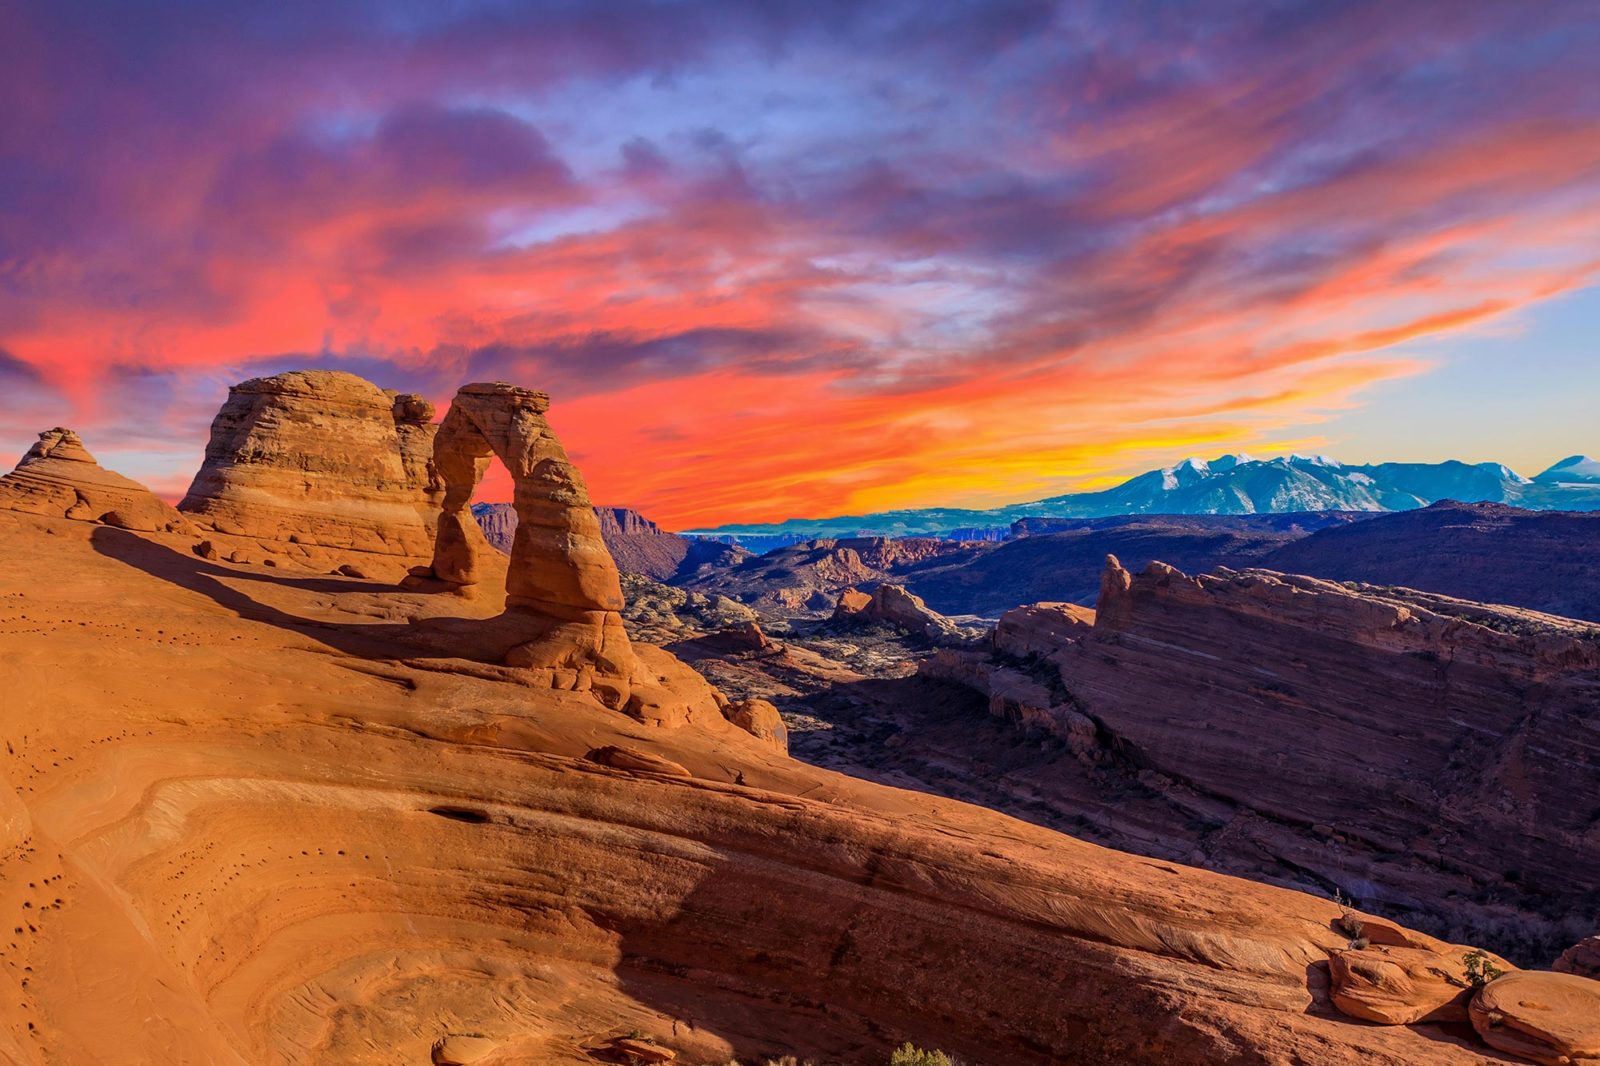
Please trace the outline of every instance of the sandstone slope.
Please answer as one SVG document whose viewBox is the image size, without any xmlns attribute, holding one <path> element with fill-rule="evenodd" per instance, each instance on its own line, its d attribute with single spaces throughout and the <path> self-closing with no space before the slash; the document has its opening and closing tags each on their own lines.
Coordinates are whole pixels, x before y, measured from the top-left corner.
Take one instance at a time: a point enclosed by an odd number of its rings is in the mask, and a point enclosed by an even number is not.
<svg viewBox="0 0 1600 1066">
<path fill-rule="evenodd" d="M 143 531 L 183 531 L 191 528 L 183 516 L 139 483 L 100 466 L 72 430 L 58 427 L 42 432 L 12 472 L 0 477 L 0 508 L 23 512 L 96 522 Z"/>
<path fill-rule="evenodd" d="M 496 601 L 405 592 L 380 584 L 209 562 L 191 552 L 193 540 L 7 513 L 0 516 L 1 727 L 0 902 L 10 917 L 0 969 L 0 1058 L 23 1064 L 84 1062 L 426 1064 L 443 1040 L 488 1044 L 487 1064 L 597 1062 L 613 1039 L 636 1029 L 695 1065 L 795 1052 L 837 1062 L 883 1062 L 889 1045 L 907 1037 L 985 1063 L 1359 1063 L 1415 1066 L 1501 1061 L 1461 1027 L 1372 1028 L 1337 1017 L 1328 1004 L 1326 960 L 1346 942 L 1329 901 L 1114 852 L 977 808 L 857 781 L 798 763 L 725 721 L 654 728 L 583 693 L 527 686 L 525 671 L 451 652 L 443 642 L 497 616 Z"/>
</svg>

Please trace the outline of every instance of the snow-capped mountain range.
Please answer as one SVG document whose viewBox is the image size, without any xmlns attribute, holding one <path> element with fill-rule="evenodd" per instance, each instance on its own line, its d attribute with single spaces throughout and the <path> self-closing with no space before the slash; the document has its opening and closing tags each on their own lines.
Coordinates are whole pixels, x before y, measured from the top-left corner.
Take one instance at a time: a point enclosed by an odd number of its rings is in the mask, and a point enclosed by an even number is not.
<svg viewBox="0 0 1600 1066">
<path fill-rule="evenodd" d="M 865 535 L 947 535 L 952 531 L 1000 527 L 1024 517 L 1091 518 L 1133 514 L 1246 514 L 1309 511 L 1395 511 L 1419 508 L 1444 498 L 1468 502 L 1493 501 L 1538 510 L 1600 510 L 1600 461 L 1582 455 L 1566 458 L 1531 479 L 1500 463 L 1394 463 L 1347 465 L 1327 456 L 1290 455 L 1261 460 L 1245 454 L 1231 454 L 1208 460 L 1192 458 L 1135 477 L 1109 490 L 1066 495 L 993 509 L 932 508 L 755 525 L 731 525 L 690 533 L 764 544 L 814 538 Z"/>
</svg>

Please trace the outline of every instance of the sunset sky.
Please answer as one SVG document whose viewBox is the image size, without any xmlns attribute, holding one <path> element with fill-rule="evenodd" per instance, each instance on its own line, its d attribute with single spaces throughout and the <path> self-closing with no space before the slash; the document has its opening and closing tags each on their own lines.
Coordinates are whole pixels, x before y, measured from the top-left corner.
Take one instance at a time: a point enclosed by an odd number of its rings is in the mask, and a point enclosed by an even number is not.
<svg viewBox="0 0 1600 1066">
<path fill-rule="evenodd" d="M 992 505 L 1099 486 L 1194 453 L 1324 451 L 1350 461 L 1496 459 L 1532 474 L 1565 455 L 1600 447 L 1600 19 L 1585 2 L 1157 3 L 765 2 L 78 3 L 0 3 L 0 460 L 7 468 L 43 428 L 71 425 L 105 464 L 176 497 L 198 465 L 208 424 L 232 382 L 295 367 L 337 367 L 445 402 L 461 382 L 502 379 L 550 391 L 553 420 L 600 502 L 633 505 L 672 528 L 929 505 Z"/>
</svg>

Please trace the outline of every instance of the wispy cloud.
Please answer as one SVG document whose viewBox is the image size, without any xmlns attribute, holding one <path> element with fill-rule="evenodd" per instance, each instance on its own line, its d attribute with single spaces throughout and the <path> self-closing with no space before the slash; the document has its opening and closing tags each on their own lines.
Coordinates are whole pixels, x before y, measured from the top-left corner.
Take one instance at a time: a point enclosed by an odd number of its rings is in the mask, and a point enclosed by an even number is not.
<svg viewBox="0 0 1600 1066">
<path fill-rule="evenodd" d="M 580 4 L 9 5 L 0 24 L 0 448 L 18 453 L 44 423 L 75 420 L 94 446 L 162 485 L 181 483 L 228 378 L 304 365 L 338 366 L 443 400 L 464 380 L 502 377 L 550 389 L 556 418 L 602 499 L 636 504 L 673 526 L 943 502 L 992 503 L 1094 483 L 1176 450 L 1277 441 L 1353 404 L 1376 383 L 1426 370 L 1406 342 L 1478 325 L 1594 280 L 1600 231 L 1600 83 L 1590 68 L 1600 32 L 1585 5 L 1439 4 L 719 4 Z"/>
</svg>

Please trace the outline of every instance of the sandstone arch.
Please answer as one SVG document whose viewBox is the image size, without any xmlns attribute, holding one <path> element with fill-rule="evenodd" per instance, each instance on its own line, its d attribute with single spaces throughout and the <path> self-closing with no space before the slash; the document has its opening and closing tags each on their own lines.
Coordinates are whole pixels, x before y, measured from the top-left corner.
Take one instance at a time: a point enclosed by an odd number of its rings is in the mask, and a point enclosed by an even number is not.
<svg viewBox="0 0 1600 1066">
<path fill-rule="evenodd" d="M 477 584 L 481 578 L 480 553 L 489 549 L 469 511 L 470 498 L 493 458 L 499 458 L 511 475 L 518 522 L 506 577 L 507 608 L 529 639 L 507 655 L 513 665 L 629 677 L 638 669 L 619 614 L 624 605 L 618 571 L 609 553 L 583 481 L 544 418 L 550 399 L 545 393 L 498 382 L 462 386 L 434 439 L 434 465 L 443 490 L 432 564 L 433 577 L 460 588 Z"/>
</svg>

